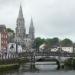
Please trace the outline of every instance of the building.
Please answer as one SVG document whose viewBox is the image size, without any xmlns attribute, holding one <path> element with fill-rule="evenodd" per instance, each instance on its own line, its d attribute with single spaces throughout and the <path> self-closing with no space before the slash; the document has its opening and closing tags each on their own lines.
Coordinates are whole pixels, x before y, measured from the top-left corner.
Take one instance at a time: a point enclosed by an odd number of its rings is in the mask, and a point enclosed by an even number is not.
<svg viewBox="0 0 75 75">
<path fill-rule="evenodd" d="M 6 52 L 11 53 L 17 53 L 15 52 L 19 53 L 22 52 L 22 47 L 19 45 L 15 46 L 17 45 L 14 43 L 9 43 L 8 46 L 7 50 L 9 50 Z M 17 47 L 17 48 L 16 49 L 16 47 Z"/>
<path fill-rule="evenodd" d="M 67 47 L 62 47 L 62 50 L 68 52 L 73 53 L 73 47 L 71 46 Z"/>
<path fill-rule="evenodd" d="M 8 42 L 8 33 L 6 31 L 6 26 L 4 25 L 0 25 L 0 50 L 8 49 L 7 48 Z"/>
<path fill-rule="evenodd" d="M 9 42 L 13 43 L 14 41 L 14 35 L 16 35 L 12 32 L 8 32 L 8 42 L 11 43 Z"/>
<path fill-rule="evenodd" d="M 0 33 L 0 50 L 2 50 L 7 49 L 8 43 L 8 33 L 7 32 L 4 32 Z"/>
<path fill-rule="evenodd" d="M 3 32 L 7 31 L 6 30 L 6 26 L 4 25 L 0 25 L 0 33 Z"/>
<path fill-rule="evenodd" d="M 61 48 L 62 52 L 75 53 L 75 47 L 71 46 L 68 47 L 60 47 L 62 48 L 58 47 L 54 47 L 49 49 L 50 51 L 55 52 L 59 51 Z M 42 51 L 45 49 L 45 47 L 47 47 L 47 45 L 46 44 L 42 44 L 41 46 L 40 44 L 39 50 Z M 59 50 L 59 48 L 60 48 L 60 49 Z M 47 49 L 47 48 L 46 48 L 46 49 Z"/>
<path fill-rule="evenodd" d="M 0 51 L 1 49 L 1 33 L 0 35 Z"/>
<path fill-rule="evenodd" d="M 34 40 L 34 31 L 33 20 L 31 18 L 31 21 L 29 29 L 29 34 L 26 34 L 26 30 L 24 17 L 23 16 L 22 7 L 20 5 L 19 13 L 16 23 L 16 28 L 15 39 L 15 43 L 19 44 L 23 47 L 21 48 L 31 48 L 32 46 L 32 44 Z"/>
</svg>

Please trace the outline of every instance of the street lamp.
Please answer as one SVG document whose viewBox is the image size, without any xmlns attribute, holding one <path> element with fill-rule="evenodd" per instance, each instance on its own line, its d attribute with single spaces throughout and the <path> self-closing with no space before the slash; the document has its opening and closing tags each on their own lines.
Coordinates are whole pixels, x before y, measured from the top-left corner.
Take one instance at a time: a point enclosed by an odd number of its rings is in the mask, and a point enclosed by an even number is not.
<svg viewBox="0 0 75 75">
<path fill-rule="evenodd" d="M 16 40 L 15 44 L 16 42 L 16 54 L 18 54 L 18 42 Z"/>
</svg>

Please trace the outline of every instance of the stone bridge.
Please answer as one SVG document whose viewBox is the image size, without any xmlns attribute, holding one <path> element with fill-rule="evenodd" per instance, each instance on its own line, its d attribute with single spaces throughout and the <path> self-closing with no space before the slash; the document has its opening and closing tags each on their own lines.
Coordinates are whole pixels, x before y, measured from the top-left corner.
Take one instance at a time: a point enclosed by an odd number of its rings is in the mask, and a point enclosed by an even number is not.
<svg viewBox="0 0 75 75">
<path fill-rule="evenodd" d="M 30 62 L 33 64 L 35 64 L 35 62 L 40 62 L 49 61 L 52 62 L 50 61 L 57 62 L 55 63 L 59 66 L 57 67 L 60 68 L 61 61 L 61 57 L 65 57 L 66 59 L 66 57 L 70 58 L 75 57 L 75 53 L 71 53 L 63 52 L 25 52 L 21 53 L 18 55 L 20 59 L 22 56 L 23 59 L 28 58 L 29 58 Z M 57 58 L 56 59 L 56 57 L 57 57 Z"/>
<path fill-rule="evenodd" d="M 39 60 L 44 61 L 47 61 L 47 59 L 45 60 L 43 58 L 43 57 L 47 57 L 45 58 L 49 57 L 50 61 L 56 61 L 60 63 L 61 61 L 61 57 L 63 57 L 67 58 L 65 57 L 70 58 L 75 57 L 75 53 L 71 53 L 63 52 L 22 52 L 24 53 L 19 53 L 18 55 L 20 59 L 21 57 L 24 58 L 29 58 L 30 62 L 33 62 L 34 63 L 38 61 Z M 50 60 L 51 57 L 55 57 L 51 59 Z M 56 57 L 57 57 L 57 58 L 56 59 Z M 42 60 L 42 59 L 43 59 L 43 60 Z"/>
<path fill-rule="evenodd" d="M 18 55 L 19 57 L 23 57 L 36 56 L 54 56 L 67 57 L 75 57 L 75 53 L 62 52 L 22 52 L 24 53 L 19 53 Z"/>
</svg>

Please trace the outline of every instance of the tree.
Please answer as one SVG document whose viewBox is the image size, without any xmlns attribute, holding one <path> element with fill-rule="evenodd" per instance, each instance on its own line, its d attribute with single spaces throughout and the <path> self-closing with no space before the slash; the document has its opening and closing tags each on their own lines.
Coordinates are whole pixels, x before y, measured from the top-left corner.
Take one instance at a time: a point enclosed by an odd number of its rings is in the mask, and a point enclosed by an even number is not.
<svg viewBox="0 0 75 75">
<path fill-rule="evenodd" d="M 42 38 L 38 37 L 34 40 L 34 47 L 38 49 L 39 49 L 39 46 L 45 42 L 45 39 L 40 39 Z"/>
<path fill-rule="evenodd" d="M 46 43 L 48 46 L 49 47 L 55 47 L 59 46 L 59 39 L 56 37 L 51 39 L 50 38 L 46 39 Z"/>
<path fill-rule="evenodd" d="M 68 47 L 73 45 L 73 43 L 70 39 L 66 38 L 60 42 L 61 46 L 67 46 Z"/>
<path fill-rule="evenodd" d="M 12 42 L 13 42 L 15 35 L 14 30 L 13 30 L 9 28 L 7 28 L 6 31 L 8 32 L 8 36 L 9 40 L 7 41 Z"/>
<path fill-rule="evenodd" d="M 14 31 L 10 28 L 5 29 L 8 31 L 6 32 L 10 32 L 14 33 Z"/>
<path fill-rule="evenodd" d="M 45 42 L 48 47 L 52 47 L 52 39 L 48 38 L 48 40 L 47 38 Z"/>
<path fill-rule="evenodd" d="M 59 46 L 59 38 L 56 37 L 52 39 L 52 46 L 55 47 Z"/>
</svg>

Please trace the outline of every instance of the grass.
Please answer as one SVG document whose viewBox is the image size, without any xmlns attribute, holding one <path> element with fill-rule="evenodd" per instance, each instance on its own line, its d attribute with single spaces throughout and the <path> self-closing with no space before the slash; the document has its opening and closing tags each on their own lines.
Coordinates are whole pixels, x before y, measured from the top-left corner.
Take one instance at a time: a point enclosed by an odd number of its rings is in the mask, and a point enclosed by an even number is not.
<svg viewBox="0 0 75 75">
<path fill-rule="evenodd" d="M 10 70 L 17 69 L 19 68 L 19 64 L 15 63 L 16 64 L 8 64 L 0 65 L 0 73 L 2 71 L 6 71 Z"/>
</svg>

